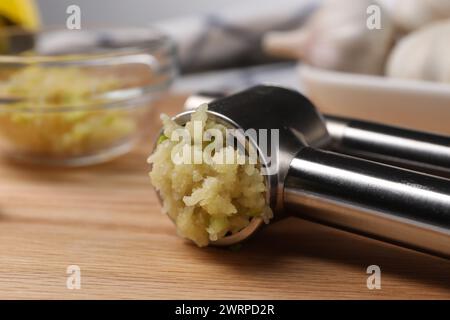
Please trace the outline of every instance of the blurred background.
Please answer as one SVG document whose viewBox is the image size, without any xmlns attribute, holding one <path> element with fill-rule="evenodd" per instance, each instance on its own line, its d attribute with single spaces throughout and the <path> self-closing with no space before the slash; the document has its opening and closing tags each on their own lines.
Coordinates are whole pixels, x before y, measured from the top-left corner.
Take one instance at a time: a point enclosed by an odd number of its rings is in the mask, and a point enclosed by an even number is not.
<svg viewBox="0 0 450 320">
<path fill-rule="evenodd" d="M 182 2 L 174 0 L 163 1 L 153 0 L 110 1 L 106 0 L 92 1 L 86 0 L 70 1 L 36 0 L 42 26 L 65 26 L 67 17 L 66 10 L 69 5 L 77 5 L 81 8 L 82 26 L 103 25 L 126 26 L 155 26 L 167 33 L 176 41 L 180 58 L 180 68 L 183 74 L 202 71 L 258 65 L 285 60 L 267 55 L 261 48 L 262 35 L 269 30 L 284 30 L 294 28 L 302 24 L 322 0 L 266 0 L 262 1 L 254 0 L 195 0 Z M 265 69 L 258 69 L 257 74 L 250 72 L 233 81 L 235 88 L 249 85 L 255 81 L 248 78 L 263 75 L 257 81 L 267 80 L 264 76 Z M 178 83 L 176 88 L 187 92 L 202 84 L 190 78 Z M 284 74 L 280 82 L 299 89 L 297 82 L 292 80 L 293 72 L 286 74 L 282 68 L 276 68 Z M 217 84 L 218 79 L 208 78 L 204 85 L 216 89 L 231 89 L 226 85 Z M 222 74 L 229 84 L 230 76 L 234 79 L 237 74 Z M 290 56 L 288 60 L 295 60 Z"/>
<path fill-rule="evenodd" d="M 99 0 L 36 0 L 42 16 L 42 22 L 46 25 L 57 25 L 65 24 L 66 16 L 65 12 L 67 7 L 74 4 L 82 7 L 83 13 L 83 22 L 89 23 L 108 23 L 145 25 L 159 20 L 176 17 L 182 15 L 209 12 L 229 5 L 233 5 L 247 2 L 255 5 L 264 1 L 244 0 L 191 0 L 187 1 L 171 0 L 162 1 L 154 0 L 133 0 L 121 1 Z"/>
</svg>

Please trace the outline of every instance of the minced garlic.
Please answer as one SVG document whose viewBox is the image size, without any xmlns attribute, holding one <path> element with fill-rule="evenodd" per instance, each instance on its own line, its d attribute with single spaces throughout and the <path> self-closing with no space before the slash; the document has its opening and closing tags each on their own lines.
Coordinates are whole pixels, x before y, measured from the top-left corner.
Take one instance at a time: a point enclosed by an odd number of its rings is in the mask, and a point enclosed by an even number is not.
<svg viewBox="0 0 450 320">
<path fill-rule="evenodd" d="M 246 227 L 253 218 L 261 216 L 267 223 L 272 216 L 272 212 L 266 202 L 266 185 L 258 164 L 242 163 L 223 163 L 223 154 L 227 152 L 234 153 L 235 157 L 239 157 L 238 151 L 224 144 L 215 153 L 208 164 L 205 160 L 201 163 L 175 163 L 172 158 L 173 152 L 187 145 L 192 154 L 205 151 L 205 143 L 196 144 L 194 135 L 202 134 L 209 129 L 217 129 L 225 133 L 226 127 L 207 118 L 207 106 L 203 106 L 191 115 L 191 120 L 181 127 L 165 115 L 161 116 L 164 127 L 164 131 L 153 154 L 149 158 L 152 168 L 150 174 L 151 182 L 158 191 L 163 202 L 163 210 L 176 223 L 178 234 L 193 241 L 199 246 L 205 246 L 214 241 L 239 231 Z M 181 143 L 170 139 L 174 131 L 181 128 L 186 129 L 194 138 Z M 199 133 L 194 131 L 194 122 L 200 123 L 201 129 Z"/>
</svg>

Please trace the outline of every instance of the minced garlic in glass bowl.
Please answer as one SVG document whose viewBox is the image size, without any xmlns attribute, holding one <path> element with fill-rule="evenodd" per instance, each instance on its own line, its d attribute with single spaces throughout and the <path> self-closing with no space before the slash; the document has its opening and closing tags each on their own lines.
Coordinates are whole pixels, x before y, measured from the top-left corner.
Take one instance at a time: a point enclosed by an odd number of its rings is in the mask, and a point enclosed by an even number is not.
<svg viewBox="0 0 450 320">
<path fill-rule="evenodd" d="M 199 246 L 206 246 L 212 241 L 218 240 L 228 235 L 238 232 L 247 226 L 253 218 L 260 217 L 267 223 L 272 218 L 272 212 L 266 201 L 266 188 L 265 181 L 258 164 L 242 163 L 226 163 L 222 162 L 224 153 L 229 152 L 233 153 L 235 158 L 239 157 L 238 151 L 225 144 L 211 157 L 212 162 L 192 163 L 175 163 L 172 158 L 173 153 L 187 146 L 192 153 L 205 151 L 206 143 L 196 144 L 196 139 L 178 141 L 174 141 L 170 138 L 175 130 L 183 128 L 165 115 L 162 115 L 163 125 L 163 132 L 153 153 L 148 160 L 152 165 L 150 176 L 152 184 L 158 191 L 163 203 L 163 210 L 175 222 L 178 234 L 193 241 Z M 186 123 L 184 127 L 192 137 L 196 134 L 200 134 L 209 129 L 217 129 L 225 133 L 226 127 L 208 118 L 206 106 L 201 106 L 191 116 L 191 120 Z M 200 123 L 201 129 L 198 133 L 194 129 L 194 122 Z"/>
<path fill-rule="evenodd" d="M 86 110 L 85 106 L 96 100 L 100 102 L 99 95 L 106 92 L 120 87 L 120 82 L 114 78 L 99 78 L 77 68 L 57 68 L 27 67 L 11 75 L 7 81 L 0 84 L 0 95 L 11 97 L 18 96 L 18 102 L 8 105 L 7 109 L 0 113 L 0 137 L 4 144 L 8 143 L 15 151 L 17 156 L 22 153 L 31 157 L 38 156 L 53 157 L 54 159 L 94 153 L 104 147 L 109 146 L 134 133 L 137 128 L 135 121 L 122 110 Z M 65 112 L 61 105 L 70 106 L 71 110 Z"/>
<path fill-rule="evenodd" d="M 168 88 L 175 74 L 175 60 L 171 41 L 164 36 L 148 28 L 103 28 L 93 29 L 87 28 L 75 33 L 65 30 L 52 29 L 23 34 L 16 30 L 4 30 L 0 36 L 1 40 L 11 44 L 11 52 L 0 56 L 0 154 L 21 161 L 50 165 L 77 166 L 97 163 L 112 159 L 129 151 L 148 129 L 153 110 L 152 102 Z M 19 52 L 14 48 L 25 35 L 29 41 L 21 43 L 30 45 Z M 129 39 L 137 35 L 138 39 L 134 42 Z"/>
</svg>

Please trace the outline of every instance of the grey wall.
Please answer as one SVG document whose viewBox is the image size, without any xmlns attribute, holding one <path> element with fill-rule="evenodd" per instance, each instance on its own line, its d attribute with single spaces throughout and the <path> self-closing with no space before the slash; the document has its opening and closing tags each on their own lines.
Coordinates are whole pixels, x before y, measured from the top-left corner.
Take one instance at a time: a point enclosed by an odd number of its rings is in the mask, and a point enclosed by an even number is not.
<svg viewBox="0 0 450 320">
<path fill-rule="evenodd" d="M 45 25 L 61 25 L 65 23 L 67 17 L 66 8 L 70 5 L 79 5 L 81 9 L 82 20 L 82 24 L 108 24 L 125 25 L 129 24 L 138 25 L 148 24 L 154 21 L 183 15 L 216 10 L 221 7 L 234 4 L 245 2 L 245 0 L 37 0 L 42 19 Z"/>
</svg>

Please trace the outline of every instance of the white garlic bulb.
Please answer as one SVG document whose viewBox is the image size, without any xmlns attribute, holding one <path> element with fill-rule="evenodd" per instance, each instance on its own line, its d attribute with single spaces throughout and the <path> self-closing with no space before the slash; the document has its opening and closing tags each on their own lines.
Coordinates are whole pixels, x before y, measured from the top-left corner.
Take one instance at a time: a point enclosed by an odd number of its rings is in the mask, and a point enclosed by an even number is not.
<svg viewBox="0 0 450 320">
<path fill-rule="evenodd" d="M 283 32 L 270 32 L 263 38 L 263 46 L 270 54 L 292 58 L 297 58 L 311 65 L 328 69 L 350 72 L 374 74 L 382 73 L 387 54 L 392 44 L 394 36 L 393 24 L 389 16 L 382 7 L 378 6 L 380 14 L 380 29 L 370 29 L 367 24 L 369 16 L 367 11 L 369 7 L 378 3 L 372 0 L 326 0 L 322 6 L 307 22 L 305 26 L 298 30 Z"/>
<path fill-rule="evenodd" d="M 387 62 L 386 75 L 392 77 L 443 82 L 450 83 L 450 20 L 436 22 L 414 32 L 400 40 L 393 50 Z"/>
<path fill-rule="evenodd" d="M 435 21 L 450 18 L 450 0 L 380 0 L 384 3 L 386 3 L 390 13 L 396 25 L 405 31 L 412 31 Z"/>
</svg>

